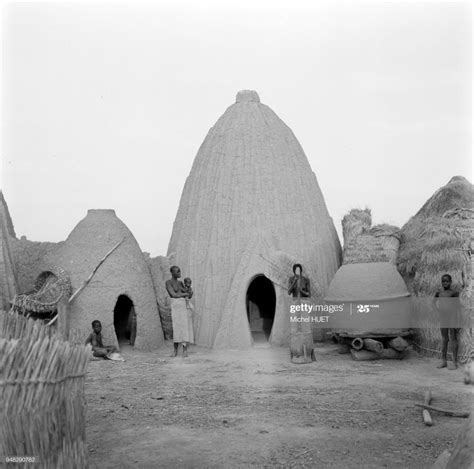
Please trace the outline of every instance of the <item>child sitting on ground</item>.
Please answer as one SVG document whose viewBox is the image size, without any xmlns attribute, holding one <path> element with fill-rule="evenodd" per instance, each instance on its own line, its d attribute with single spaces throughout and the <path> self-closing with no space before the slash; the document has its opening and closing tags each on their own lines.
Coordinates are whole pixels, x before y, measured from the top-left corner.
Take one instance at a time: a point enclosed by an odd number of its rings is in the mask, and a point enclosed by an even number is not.
<svg viewBox="0 0 474 469">
<path fill-rule="evenodd" d="M 101 330 L 102 332 L 102 326 L 100 320 L 95 320 L 91 322 L 93 331 L 86 340 L 85 344 L 92 344 L 93 357 L 101 357 L 107 359 L 111 353 L 117 353 L 118 349 L 114 346 L 104 346 L 103 344 Z"/>
</svg>

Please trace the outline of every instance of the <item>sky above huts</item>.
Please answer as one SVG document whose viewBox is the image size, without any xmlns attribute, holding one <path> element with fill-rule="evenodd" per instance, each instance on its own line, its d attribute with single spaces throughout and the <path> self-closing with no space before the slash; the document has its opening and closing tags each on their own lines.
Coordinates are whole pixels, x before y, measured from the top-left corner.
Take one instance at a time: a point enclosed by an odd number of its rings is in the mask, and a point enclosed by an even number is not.
<svg viewBox="0 0 474 469">
<path fill-rule="evenodd" d="M 262 102 L 270 106 L 295 133 L 312 166 L 339 234 L 341 217 L 351 208 L 370 206 L 374 221 L 403 225 L 437 189 L 459 174 L 471 179 L 471 2 L 325 2 L 282 0 L 269 2 L 245 0 L 191 2 L 171 0 L 145 3 L 53 2 L 11 2 L 3 7 L 2 72 L 3 107 L 1 184 L 18 234 L 39 241 L 63 241 L 89 208 L 113 208 L 137 238 L 142 249 L 155 255 L 165 254 L 184 183 L 198 149 L 209 130 L 242 89 L 257 89 Z"/>
</svg>

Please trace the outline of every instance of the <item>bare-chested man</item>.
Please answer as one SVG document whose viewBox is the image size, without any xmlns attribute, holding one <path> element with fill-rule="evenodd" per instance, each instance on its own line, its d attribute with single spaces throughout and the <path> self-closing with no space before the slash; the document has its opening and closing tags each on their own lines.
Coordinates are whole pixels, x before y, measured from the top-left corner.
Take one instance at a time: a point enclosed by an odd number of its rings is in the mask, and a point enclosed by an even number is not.
<svg viewBox="0 0 474 469">
<path fill-rule="evenodd" d="M 181 269 L 177 266 L 171 266 L 170 271 L 172 278 L 166 281 L 165 286 L 171 300 L 174 347 L 173 357 L 177 357 L 180 342 L 183 346 L 183 357 L 187 357 L 187 345 L 194 342 L 192 320 L 190 311 L 186 306 L 186 299 L 190 299 L 193 294 L 192 289 L 187 290 L 180 279 L 181 275 Z"/>
<path fill-rule="evenodd" d="M 453 360 L 448 369 L 455 370 L 458 366 L 458 361 L 459 339 L 461 328 L 459 324 L 460 320 L 460 310 L 459 293 L 451 288 L 452 282 L 452 277 L 448 274 L 444 274 L 441 278 L 442 289 L 436 292 L 435 297 L 435 306 L 440 315 L 442 343 L 441 360 L 437 367 L 442 368 L 447 367 L 447 358 L 448 342 L 451 341 L 452 352 Z"/>
</svg>

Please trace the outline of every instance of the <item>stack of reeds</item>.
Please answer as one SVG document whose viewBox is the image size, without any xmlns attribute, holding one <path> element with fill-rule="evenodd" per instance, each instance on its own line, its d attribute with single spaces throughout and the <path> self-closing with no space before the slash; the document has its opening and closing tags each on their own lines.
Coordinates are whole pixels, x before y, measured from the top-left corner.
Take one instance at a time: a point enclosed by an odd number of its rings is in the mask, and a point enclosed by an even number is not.
<svg viewBox="0 0 474 469">
<path fill-rule="evenodd" d="M 51 329 L 42 325 L 38 322 L 15 313 L 10 313 L 4 318 L 0 348 L 0 455 L 7 457 L 34 457 L 40 468 L 86 468 L 85 421 L 85 399 L 84 390 L 86 369 L 90 353 L 89 346 L 77 346 L 58 338 Z"/>
<path fill-rule="evenodd" d="M 158 309 L 160 317 L 162 329 L 166 340 L 172 340 L 173 336 L 173 332 L 171 316 L 171 309 L 169 295 L 166 289 L 165 284 L 170 277 L 170 258 L 162 256 L 158 256 L 154 258 L 147 258 L 147 262 L 151 273 L 156 294 Z"/>
<path fill-rule="evenodd" d="M 399 228 L 388 224 L 380 224 L 372 227 L 371 213 L 369 208 L 363 210 L 359 209 L 353 209 L 343 217 L 342 223 L 344 240 L 343 260 L 343 264 L 381 262 L 390 262 L 396 265 L 399 245 Z"/>
<path fill-rule="evenodd" d="M 160 316 L 161 323 L 164 335 L 166 340 L 173 340 L 173 330 L 171 312 L 171 307 L 168 303 L 170 301 L 164 301 L 162 302 L 158 302 L 158 308 Z"/>
<path fill-rule="evenodd" d="M 371 212 L 369 208 L 363 209 L 352 209 L 343 217 L 342 222 L 344 245 L 348 244 L 354 239 L 358 236 L 366 232 L 370 229 L 372 223 Z"/>
</svg>

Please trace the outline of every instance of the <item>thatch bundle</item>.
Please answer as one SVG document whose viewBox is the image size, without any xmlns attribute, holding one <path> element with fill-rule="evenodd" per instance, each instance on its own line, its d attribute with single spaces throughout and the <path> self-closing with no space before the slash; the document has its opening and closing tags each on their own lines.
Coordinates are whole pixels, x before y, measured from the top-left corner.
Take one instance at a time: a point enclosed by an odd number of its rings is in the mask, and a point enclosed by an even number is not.
<svg viewBox="0 0 474 469">
<path fill-rule="evenodd" d="M 460 290 L 467 286 L 470 276 L 470 264 L 468 252 L 471 240 L 472 220 L 459 220 L 442 217 L 431 217 L 420 219 L 414 219 L 404 227 L 402 232 L 403 238 L 398 260 L 398 267 L 401 274 L 405 277 L 416 296 L 433 296 L 441 287 L 440 276 L 446 272 L 453 277 L 453 286 Z"/>
<path fill-rule="evenodd" d="M 372 222 L 371 212 L 369 208 L 363 209 L 353 209 L 347 214 L 343 217 L 342 221 L 343 235 L 344 245 L 346 245 L 358 236 L 366 232 L 370 229 Z"/>
<path fill-rule="evenodd" d="M 363 210 L 359 209 L 353 209 L 343 217 L 342 224 L 344 241 L 343 260 L 343 264 L 379 262 L 389 262 L 396 264 L 399 245 L 399 228 L 388 224 L 381 224 L 371 227 L 372 222 L 370 209 L 367 208 Z"/>
<path fill-rule="evenodd" d="M 452 288 L 458 290 L 467 315 L 473 318 L 472 279 L 472 244 L 474 233 L 473 187 L 465 178 L 453 177 L 447 185 L 440 189 L 429 199 L 415 216 L 411 218 L 401 231 L 402 235 L 398 261 L 398 268 L 413 296 L 420 297 L 432 297 L 441 287 L 441 276 L 446 273 L 450 274 L 453 280 Z M 440 355 L 441 343 L 441 336 L 437 323 L 433 318 L 437 318 L 436 313 L 427 306 L 427 302 L 414 303 L 420 308 L 415 313 L 425 320 L 426 327 L 418 330 L 417 344 L 420 350 L 431 355 Z M 472 329 L 462 330 L 460 355 L 463 362 L 473 355 Z M 458 205 L 462 203 L 467 203 L 466 208 Z"/>
<path fill-rule="evenodd" d="M 165 287 L 165 283 L 170 277 L 170 262 L 168 257 L 163 256 L 159 256 L 152 258 L 145 256 L 150 270 L 155 290 L 159 313 L 162 327 L 165 339 L 170 340 L 173 338 L 173 334 L 170 299 Z"/>
<path fill-rule="evenodd" d="M 7 456 L 34 456 L 42 468 L 86 468 L 85 423 L 85 404 L 84 387 L 87 363 L 90 355 L 89 347 L 72 345 L 53 336 L 51 329 L 15 313 L 10 313 L 4 317 L 2 336 L 0 340 L 0 454 Z"/>
</svg>

